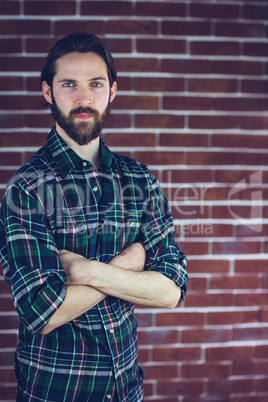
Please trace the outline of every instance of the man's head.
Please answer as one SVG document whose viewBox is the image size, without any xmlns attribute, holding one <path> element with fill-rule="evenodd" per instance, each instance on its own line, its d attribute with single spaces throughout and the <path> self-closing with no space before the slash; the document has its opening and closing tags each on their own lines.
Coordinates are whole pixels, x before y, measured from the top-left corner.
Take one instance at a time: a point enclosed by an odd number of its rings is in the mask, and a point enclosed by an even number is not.
<svg viewBox="0 0 268 402">
<path fill-rule="evenodd" d="M 56 127 L 59 134 L 66 139 L 66 135 L 80 145 L 86 145 L 91 141 L 99 136 L 110 110 L 110 104 L 114 98 L 116 93 L 116 71 L 114 62 L 111 55 L 104 45 L 96 36 L 85 33 L 77 33 L 68 36 L 58 41 L 47 56 L 41 75 L 43 93 L 45 98 L 50 105 L 53 117 L 56 122 Z"/>
</svg>

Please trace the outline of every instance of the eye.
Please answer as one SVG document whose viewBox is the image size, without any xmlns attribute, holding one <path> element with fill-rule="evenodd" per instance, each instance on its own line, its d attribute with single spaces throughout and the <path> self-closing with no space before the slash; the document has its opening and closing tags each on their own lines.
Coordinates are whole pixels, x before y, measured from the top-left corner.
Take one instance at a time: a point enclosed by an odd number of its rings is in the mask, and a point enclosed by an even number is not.
<svg viewBox="0 0 268 402">
<path fill-rule="evenodd" d="M 103 85 L 99 82 L 94 82 L 90 85 L 93 87 L 97 88 L 101 88 Z"/>
<path fill-rule="evenodd" d="M 63 87 L 68 87 L 66 88 L 70 87 L 74 87 L 74 83 L 72 82 L 65 82 L 63 85 Z"/>
</svg>

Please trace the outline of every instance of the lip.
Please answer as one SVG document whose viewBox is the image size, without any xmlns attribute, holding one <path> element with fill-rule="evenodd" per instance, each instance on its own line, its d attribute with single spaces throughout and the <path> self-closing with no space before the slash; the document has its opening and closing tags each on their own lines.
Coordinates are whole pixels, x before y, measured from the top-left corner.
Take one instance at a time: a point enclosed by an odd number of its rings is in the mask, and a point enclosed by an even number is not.
<svg viewBox="0 0 268 402">
<path fill-rule="evenodd" d="M 74 117 L 80 120 L 87 120 L 91 118 L 92 116 L 89 114 L 84 113 L 82 114 L 77 115 Z"/>
</svg>

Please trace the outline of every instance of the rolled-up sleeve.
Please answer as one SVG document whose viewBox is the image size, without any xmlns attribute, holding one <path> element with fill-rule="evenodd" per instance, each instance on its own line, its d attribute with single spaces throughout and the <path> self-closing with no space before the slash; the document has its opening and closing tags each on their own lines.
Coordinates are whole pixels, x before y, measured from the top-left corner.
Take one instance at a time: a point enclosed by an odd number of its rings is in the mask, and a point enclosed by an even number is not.
<svg viewBox="0 0 268 402">
<path fill-rule="evenodd" d="M 1 218 L 2 224 L 0 238 L 0 243 L 5 279 L 10 283 L 14 305 L 22 322 L 32 334 L 38 335 L 64 300 L 66 289 L 64 284 L 67 280 L 65 272 L 60 262 L 56 245 L 48 223 L 46 214 L 43 206 L 33 192 L 24 189 L 19 183 L 9 185 L 2 203 Z"/>
<path fill-rule="evenodd" d="M 157 271 L 171 279 L 181 288 L 181 297 L 179 301 L 183 300 L 187 292 L 187 286 L 188 276 L 186 269 L 187 260 L 185 255 L 179 248 L 175 241 L 174 234 L 174 227 L 172 213 L 168 202 L 156 179 L 152 177 L 150 196 L 143 214 L 143 221 L 142 225 L 144 246 L 147 254 L 146 269 L 152 271 Z"/>
</svg>

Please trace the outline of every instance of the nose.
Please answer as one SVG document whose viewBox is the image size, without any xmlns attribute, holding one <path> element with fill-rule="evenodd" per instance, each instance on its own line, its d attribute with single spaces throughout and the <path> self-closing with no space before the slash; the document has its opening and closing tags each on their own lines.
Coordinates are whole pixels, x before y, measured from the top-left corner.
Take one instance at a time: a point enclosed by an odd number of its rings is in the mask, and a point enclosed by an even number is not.
<svg viewBox="0 0 268 402">
<path fill-rule="evenodd" d="M 92 95 L 89 89 L 87 88 L 79 88 L 78 90 L 77 88 L 75 102 L 77 105 L 84 106 L 89 105 L 93 103 Z"/>
</svg>

